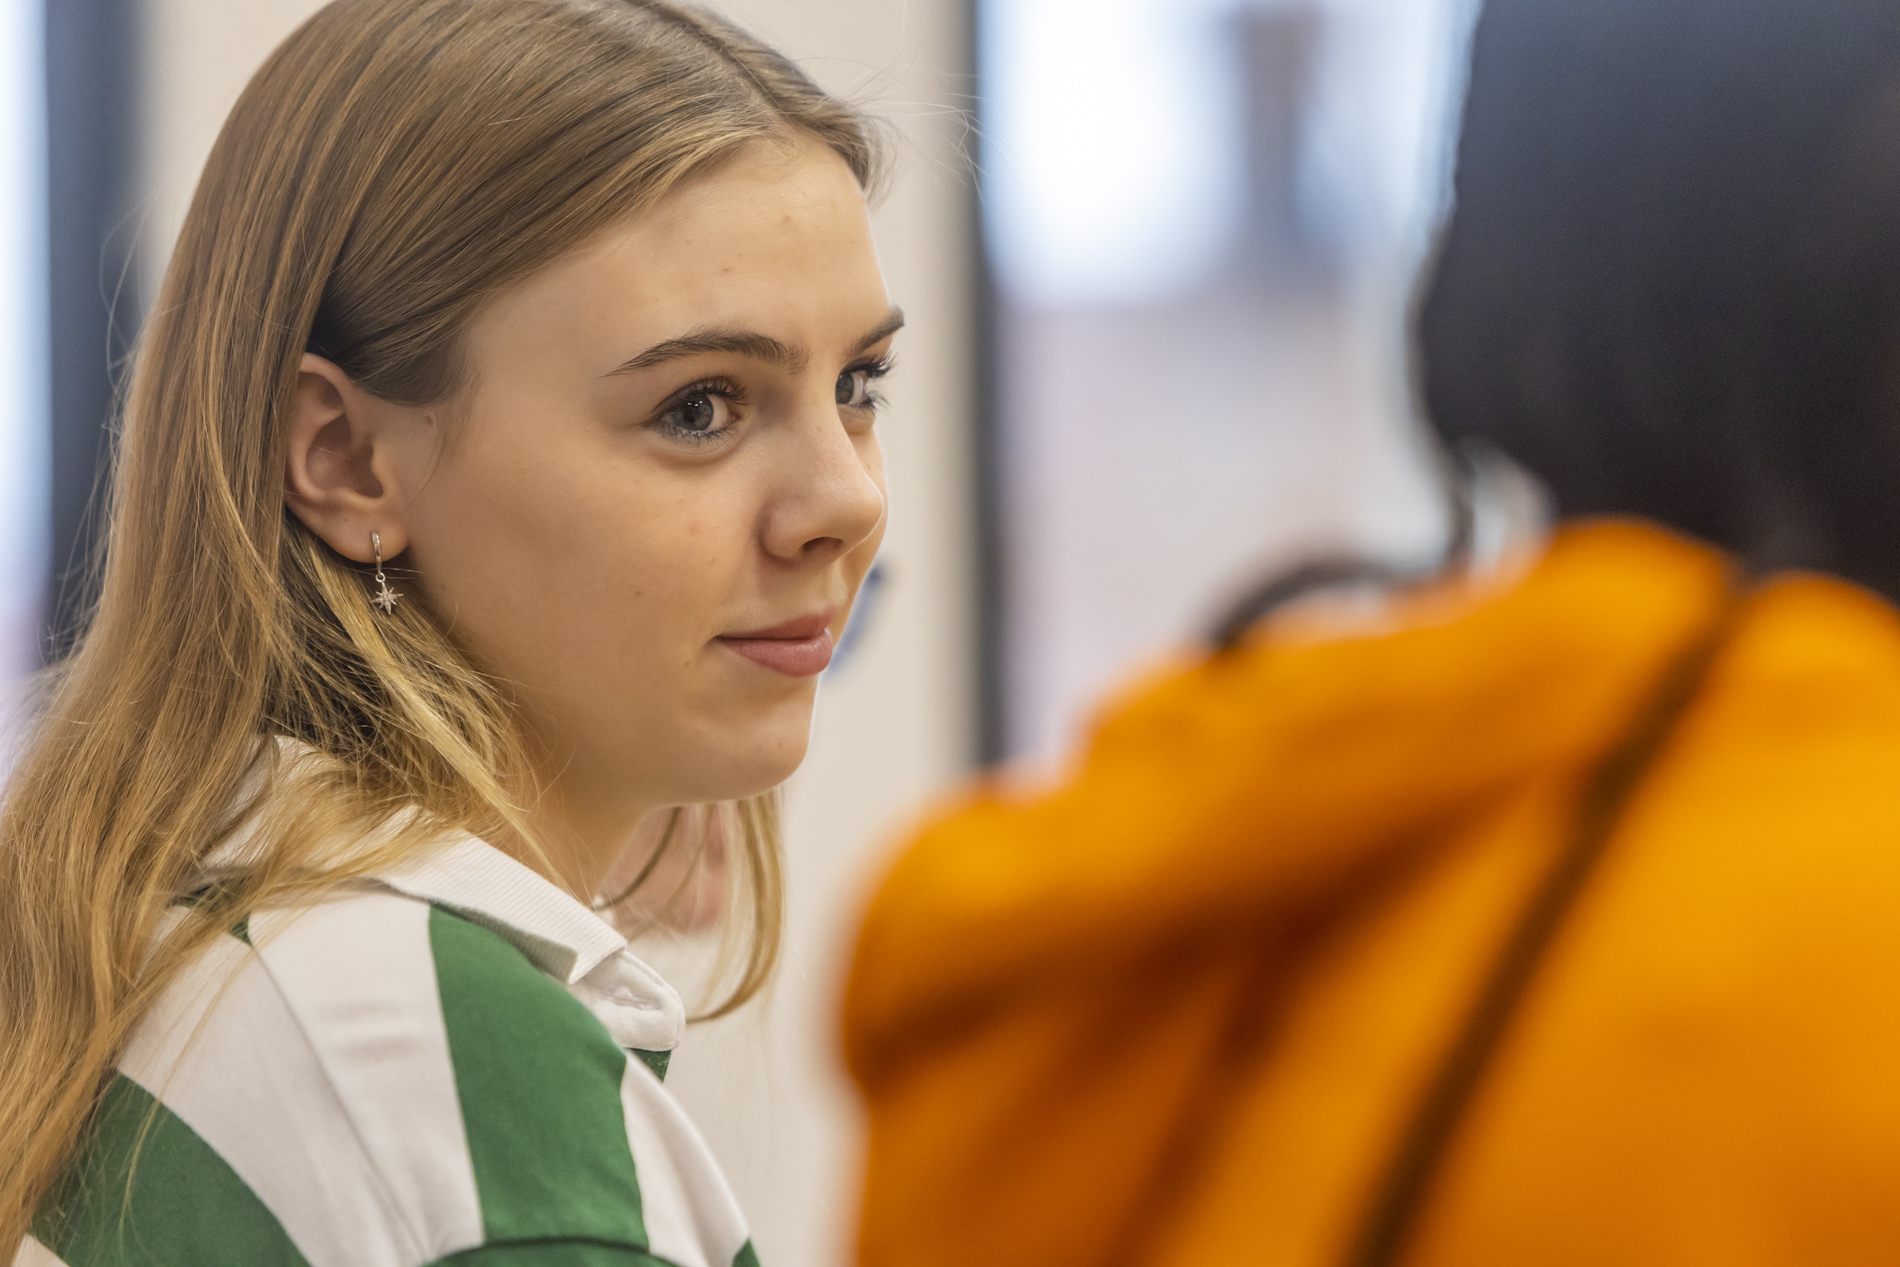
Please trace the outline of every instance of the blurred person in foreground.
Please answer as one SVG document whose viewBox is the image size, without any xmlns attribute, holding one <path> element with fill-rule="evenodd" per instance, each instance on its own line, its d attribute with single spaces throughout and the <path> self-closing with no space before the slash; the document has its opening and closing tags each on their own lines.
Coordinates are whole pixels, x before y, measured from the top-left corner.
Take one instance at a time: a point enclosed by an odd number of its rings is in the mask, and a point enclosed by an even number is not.
<svg viewBox="0 0 1900 1267">
<path fill-rule="evenodd" d="M 933 817 L 882 884 L 863 927 L 846 999 L 847 1059 L 869 1105 L 869 1144 L 859 1246 L 863 1264 L 1827 1264 L 1893 1262 L 1900 1249 L 1900 585 L 1900 7 L 1883 0 L 1491 0 L 1477 27 L 1452 216 L 1419 293 L 1415 329 L 1421 403 L 1447 453 L 1499 450 L 1546 483 L 1558 517 L 1551 536 L 1504 576 L 1445 575 L 1408 589 L 1375 629 L 1315 636 L 1312 619 L 1263 618 L 1218 652 L 1189 654 L 1115 700 L 1060 786 L 1030 792 L 991 779 Z"/>
</svg>

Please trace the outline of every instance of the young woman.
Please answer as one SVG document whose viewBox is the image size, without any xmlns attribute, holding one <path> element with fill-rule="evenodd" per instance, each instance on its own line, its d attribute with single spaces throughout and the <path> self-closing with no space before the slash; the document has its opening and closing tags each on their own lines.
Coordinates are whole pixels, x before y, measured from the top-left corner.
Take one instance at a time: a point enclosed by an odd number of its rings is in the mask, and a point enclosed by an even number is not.
<svg viewBox="0 0 1900 1267">
<path fill-rule="evenodd" d="M 1257 623 L 1223 652 L 1194 651 L 1113 703 L 1069 778 L 1046 791 L 981 786 L 926 825 L 871 905 L 849 993 L 849 1051 L 871 1121 L 860 1260 L 868 1265 L 1201 1264 L 1644 1267 L 1887 1263 L 1900 1243 L 1900 1008 L 1900 356 L 1900 8 L 1885 0 L 1489 0 L 1479 21 L 1451 218 L 1416 314 L 1422 403 L 1447 449 L 1500 449 L 1544 479 L 1560 517 L 1555 536 L 1502 578 L 1449 577 L 1354 636 L 1315 636 L 1311 619 Z"/>
<path fill-rule="evenodd" d="M 752 879 L 751 952 L 725 1010 L 758 988 L 774 957 L 778 913 L 773 791 L 805 753 L 816 682 L 881 540 L 886 506 L 874 416 L 898 325 L 866 227 L 877 156 L 865 123 L 772 51 L 712 15 L 659 0 L 336 0 L 291 36 L 255 75 L 216 143 L 142 338 L 125 407 L 99 607 L 51 691 L 6 792 L 0 836 L 0 1238 L 25 1264 L 611 1264 L 722 1267 L 753 1260 L 745 1224 L 710 1155 L 659 1081 L 685 1020 L 678 994 L 642 964 L 596 908 L 642 823 L 686 805 Z"/>
</svg>

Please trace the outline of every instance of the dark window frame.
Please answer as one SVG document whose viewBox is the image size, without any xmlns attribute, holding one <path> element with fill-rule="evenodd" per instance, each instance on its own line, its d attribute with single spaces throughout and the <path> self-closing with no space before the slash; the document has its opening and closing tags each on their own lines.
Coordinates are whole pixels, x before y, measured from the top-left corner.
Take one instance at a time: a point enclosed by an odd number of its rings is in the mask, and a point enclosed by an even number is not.
<svg viewBox="0 0 1900 1267">
<path fill-rule="evenodd" d="M 119 380 L 136 335 L 139 250 L 135 162 L 140 147 L 136 129 L 141 82 L 142 0 L 43 0 L 47 147 L 49 380 L 51 429 L 50 553 L 39 650 L 43 663 L 66 654 L 93 604 L 98 580 L 92 562 L 101 529 Z"/>
</svg>

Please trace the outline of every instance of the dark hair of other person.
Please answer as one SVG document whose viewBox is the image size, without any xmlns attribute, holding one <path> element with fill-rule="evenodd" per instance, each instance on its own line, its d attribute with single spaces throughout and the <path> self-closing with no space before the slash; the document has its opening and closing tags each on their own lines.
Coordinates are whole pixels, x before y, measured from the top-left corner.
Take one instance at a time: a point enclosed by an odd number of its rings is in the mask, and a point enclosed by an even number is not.
<svg viewBox="0 0 1900 1267">
<path fill-rule="evenodd" d="M 1489 0 L 1477 22 L 1449 217 L 1415 295 L 1413 371 L 1424 419 L 1448 455 L 1495 450 L 1538 477 L 1559 517 L 1638 516 L 1708 541 L 1758 569 L 1793 567 L 1831 572 L 1900 602 L 1900 6 L 1885 0 Z M 1230 645 L 1251 622 L 1314 587 L 1354 578 L 1354 569 L 1334 561 L 1274 579 L 1236 607 L 1219 637 Z M 1366 564 L 1357 577 L 1394 580 L 1403 570 Z"/>
</svg>

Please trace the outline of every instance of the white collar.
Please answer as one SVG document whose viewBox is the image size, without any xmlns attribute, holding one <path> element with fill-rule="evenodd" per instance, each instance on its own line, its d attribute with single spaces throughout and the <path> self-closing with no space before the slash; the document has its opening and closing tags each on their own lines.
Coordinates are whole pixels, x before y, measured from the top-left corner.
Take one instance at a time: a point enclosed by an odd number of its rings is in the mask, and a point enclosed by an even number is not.
<svg viewBox="0 0 1900 1267">
<path fill-rule="evenodd" d="M 630 950 L 626 937 L 588 906 L 522 862 L 472 833 L 457 830 L 409 861 L 369 877 L 368 882 L 451 911 L 495 932 L 520 950 L 541 971 L 557 980 L 593 1012 L 623 1048 L 653 1052 L 673 1051 L 684 1036 L 686 1010 L 676 990 Z M 327 759 L 319 750 L 301 740 L 280 734 L 274 737 L 286 757 Z M 242 848 L 242 831 L 218 853 L 225 858 Z"/>
</svg>

